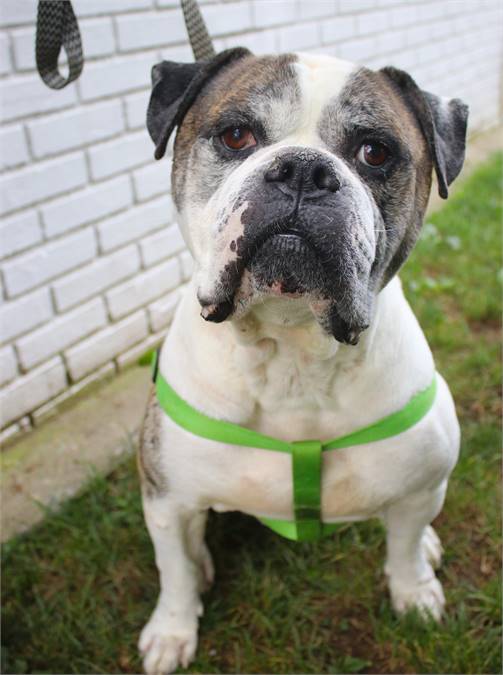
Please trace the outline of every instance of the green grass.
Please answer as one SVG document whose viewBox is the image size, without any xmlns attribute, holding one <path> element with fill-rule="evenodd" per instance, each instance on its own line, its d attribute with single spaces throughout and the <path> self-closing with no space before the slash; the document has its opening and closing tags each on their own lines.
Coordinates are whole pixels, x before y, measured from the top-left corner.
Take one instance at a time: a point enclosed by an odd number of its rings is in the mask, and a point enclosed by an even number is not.
<svg viewBox="0 0 503 675">
<path fill-rule="evenodd" d="M 442 625 L 422 624 L 414 614 L 398 621 L 391 612 L 382 572 L 384 544 L 382 528 L 375 522 L 344 526 L 333 537 L 316 544 L 291 543 L 278 537 L 251 518 L 236 513 L 210 517 L 208 539 L 217 567 L 217 584 L 205 599 L 206 613 L 202 620 L 198 657 L 190 672 L 359 673 L 501 673 L 500 622 L 500 424 L 499 420 L 501 253 L 501 155 L 480 168 L 443 210 L 430 217 L 414 254 L 402 273 L 405 290 L 434 349 L 438 367 L 452 386 L 463 428 L 462 454 L 451 481 L 445 508 L 435 523 L 447 553 L 440 573 L 449 606 Z M 107 479 L 97 478 L 84 495 L 69 502 L 60 513 L 49 516 L 41 526 L 5 546 L 3 569 L 3 673 L 90 673 L 139 672 L 141 667 L 136 650 L 137 635 L 155 604 L 158 586 L 152 548 L 143 523 L 134 466 L 131 460 Z"/>
</svg>

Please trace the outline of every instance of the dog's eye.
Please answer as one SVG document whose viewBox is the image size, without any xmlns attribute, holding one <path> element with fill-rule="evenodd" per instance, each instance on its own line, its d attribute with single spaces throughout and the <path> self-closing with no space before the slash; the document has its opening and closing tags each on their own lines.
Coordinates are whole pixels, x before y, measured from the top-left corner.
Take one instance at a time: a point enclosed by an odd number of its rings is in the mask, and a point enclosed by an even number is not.
<svg viewBox="0 0 503 675">
<path fill-rule="evenodd" d="M 376 168 L 382 166 L 388 158 L 390 154 L 388 150 L 383 144 L 376 142 L 364 142 L 357 153 L 357 159 L 365 165 Z"/>
<path fill-rule="evenodd" d="M 252 132 L 249 128 L 243 126 L 229 127 L 220 137 L 221 141 L 226 148 L 233 151 L 238 151 L 253 147 L 257 144 L 257 142 Z"/>
</svg>

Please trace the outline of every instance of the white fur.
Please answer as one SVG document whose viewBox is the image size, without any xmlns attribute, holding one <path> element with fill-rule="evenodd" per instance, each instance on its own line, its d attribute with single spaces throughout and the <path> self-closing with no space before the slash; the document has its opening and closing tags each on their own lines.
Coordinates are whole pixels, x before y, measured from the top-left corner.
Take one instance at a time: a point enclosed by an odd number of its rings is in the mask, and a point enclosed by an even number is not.
<svg viewBox="0 0 503 675">
<path fill-rule="evenodd" d="M 210 416 L 234 422 L 286 440 L 309 438 L 329 439 L 349 433 L 405 406 L 412 396 L 429 385 L 435 373 L 432 356 L 420 327 L 404 297 L 397 277 L 379 295 L 373 321 L 356 346 L 342 345 L 323 333 L 304 301 L 270 298 L 240 319 L 216 325 L 202 321 L 194 283 L 186 290 L 162 350 L 159 370 L 186 401 Z M 293 518 L 290 456 L 282 453 L 220 444 L 187 433 L 163 415 L 161 436 L 162 466 L 170 484 L 167 496 L 144 499 L 145 516 L 154 545 L 162 585 L 158 605 L 140 640 L 146 673 L 167 672 L 188 664 L 196 652 L 198 616 L 203 612 L 198 592 L 214 575 L 204 540 L 205 512 L 210 508 L 220 511 L 237 510 L 257 516 L 288 519 Z M 399 613 L 413 606 L 439 619 L 444 602 L 441 586 L 432 569 L 440 563 L 441 545 L 429 524 L 441 509 L 449 475 L 457 460 L 460 433 L 451 396 L 444 380 L 439 376 L 437 398 L 430 412 L 410 430 L 387 440 L 324 453 L 322 473 L 322 517 L 327 523 L 381 517 L 387 526 L 387 574 L 393 605 Z M 325 68 L 325 59 L 304 58 L 303 74 Z M 326 73 L 314 81 L 313 90 L 328 89 Z M 237 189 L 245 168 L 232 175 L 229 185 Z M 191 238 L 197 238 L 202 221 L 194 221 Z M 314 110 L 302 133 L 313 129 Z M 324 96 L 310 96 L 319 109 Z"/>
</svg>

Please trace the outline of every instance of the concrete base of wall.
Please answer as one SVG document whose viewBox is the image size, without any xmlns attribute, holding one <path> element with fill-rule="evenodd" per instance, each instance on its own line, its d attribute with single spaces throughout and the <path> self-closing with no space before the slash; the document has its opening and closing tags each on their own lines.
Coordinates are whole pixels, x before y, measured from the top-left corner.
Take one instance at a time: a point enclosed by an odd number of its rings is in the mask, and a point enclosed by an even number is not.
<svg viewBox="0 0 503 675">
<path fill-rule="evenodd" d="M 146 403 L 150 380 L 150 368 L 132 367 L 111 380 L 86 391 L 84 396 L 21 439 L 2 454 L 2 541 L 28 529 L 44 517 L 44 507 L 54 507 L 80 491 L 93 474 L 110 472 L 124 454 L 133 451 Z M 503 131 L 501 127 L 475 136 L 470 140 L 463 176 L 469 175 L 477 165 L 498 149 L 503 149 Z M 444 204 L 433 189 L 428 212 L 436 210 Z"/>
<path fill-rule="evenodd" d="M 92 476 L 97 473 L 108 473 L 125 454 L 133 451 L 146 404 L 150 381 L 150 369 L 146 367 L 132 367 L 111 380 L 100 383 L 70 407 L 48 420 L 43 425 L 19 440 L 16 444 L 2 454 L 2 521 L 1 540 L 5 541 L 15 534 L 25 531 L 44 517 L 44 507 L 52 508 L 79 492 Z"/>
</svg>

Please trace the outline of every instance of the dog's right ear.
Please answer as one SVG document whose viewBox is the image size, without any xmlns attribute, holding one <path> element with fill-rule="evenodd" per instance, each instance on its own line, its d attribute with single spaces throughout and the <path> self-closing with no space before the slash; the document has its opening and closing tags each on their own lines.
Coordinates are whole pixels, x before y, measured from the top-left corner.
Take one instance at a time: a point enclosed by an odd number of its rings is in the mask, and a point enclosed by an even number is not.
<svg viewBox="0 0 503 675">
<path fill-rule="evenodd" d="M 155 153 L 155 159 L 161 159 L 165 153 L 168 141 L 175 127 L 180 125 L 183 119 L 204 85 L 224 67 L 234 61 L 251 54 L 246 48 L 235 48 L 223 51 L 210 60 L 186 64 L 164 61 L 152 67 L 152 90 L 147 112 L 147 127 L 150 135 L 156 146 Z"/>
</svg>

